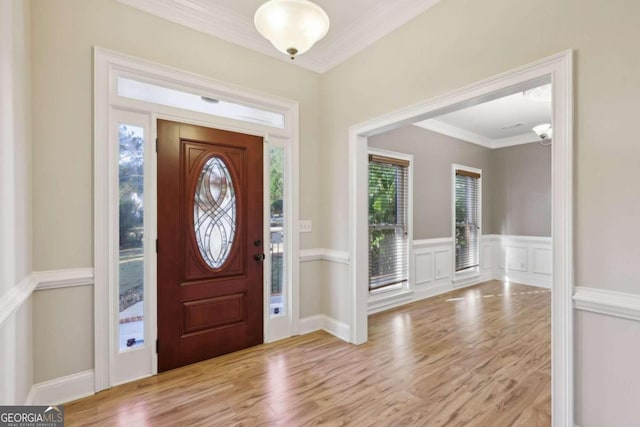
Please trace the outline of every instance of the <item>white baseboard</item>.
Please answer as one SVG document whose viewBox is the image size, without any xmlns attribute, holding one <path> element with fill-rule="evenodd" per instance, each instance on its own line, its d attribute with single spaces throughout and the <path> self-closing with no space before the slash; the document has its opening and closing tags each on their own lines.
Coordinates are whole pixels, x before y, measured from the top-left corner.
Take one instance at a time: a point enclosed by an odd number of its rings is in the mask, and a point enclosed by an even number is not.
<svg viewBox="0 0 640 427">
<path fill-rule="evenodd" d="M 420 286 L 416 286 L 414 296 L 414 301 L 418 301 L 445 293 L 453 290 L 452 286 L 450 282 L 445 282 L 441 283 L 438 283 L 424 287 Z"/>
<path fill-rule="evenodd" d="M 513 272 L 512 271 L 506 272 L 502 269 L 501 272 L 494 275 L 493 279 L 505 281 L 531 286 L 547 289 L 552 289 L 552 280 L 551 276 L 530 274 L 529 273 Z"/>
<path fill-rule="evenodd" d="M 299 326 L 300 324 L 300 334 L 307 334 L 319 330 L 323 330 L 337 337 L 344 341 L 349 342 L 350 332 L 349 324 L 344 323 L 325 315 L 321 314 L 307 317 L 300 319 Z"/>
<path fill-rule="evenodd" d="M 323 330 L 324 324 L 324 318 L 327 316 L 321 315 L 314 315 L 312 316 L 304 317 L 299 320 L 299 324 L 300 334 L 302 335 L 306 334 L 320 330 Z"/>
<path fill-rule="evenodd" d="M 348 265 L 350 264 L 350 257 L 349 252 L 323 248 L 315 248 L 313 249 L 308 249 L 300 250 L 299 258 L 301 262 L 306 262 L 322 260 L 332 262 Z"/>
<path fill-rule="evenodd" d="M 339 338 L 344 341 L 349 342 L 350 334 L 350 330 L 349 325 L 327 316 L 325 316 L 325 321 L 324 330 Z"/>
<path fill-rule="evenodd" d="M 414 291 L 402 291 L 399 292 L 376 295 L 374 298 L 370 298 L 368 302 L 368 314 L 372 314 L 384 311 L 410 303 L 414 301 Z"/>
<path fill-rule="evenodd" d="M 94 371 L 90 370 L 39 383 L 33 385 L 27 397 L 25 405 L 54 405 L 67 403 L 75 400 L 95 394 L 94 389 Z"/>
</svg>

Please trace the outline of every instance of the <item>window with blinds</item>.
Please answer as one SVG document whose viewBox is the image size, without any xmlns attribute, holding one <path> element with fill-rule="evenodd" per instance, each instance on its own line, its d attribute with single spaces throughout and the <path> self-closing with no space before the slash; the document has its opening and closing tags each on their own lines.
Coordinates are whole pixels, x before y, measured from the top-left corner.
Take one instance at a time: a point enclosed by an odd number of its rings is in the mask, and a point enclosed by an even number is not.
<svg viewBox="0 0 640 427">
<path fill-rule="evenodd" d="M 479 266 L 480 209 L 480 184 L 481 174 L 461 169 L 455 169 L 455 268 L 457 272 L 477 267 Z"/>
<path fill-rule="evenodd" d="M 376 155 L 369 155 L 369 162 L 369 289 L 374 290 L 408 281 L 408 175 L 409 161 Z"/>
</svg>

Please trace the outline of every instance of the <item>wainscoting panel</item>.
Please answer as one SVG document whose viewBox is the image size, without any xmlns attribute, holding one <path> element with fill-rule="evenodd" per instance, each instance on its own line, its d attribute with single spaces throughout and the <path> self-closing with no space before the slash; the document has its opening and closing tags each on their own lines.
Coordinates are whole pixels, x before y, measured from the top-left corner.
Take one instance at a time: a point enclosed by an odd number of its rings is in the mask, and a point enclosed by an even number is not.
<svg viewBox="0 0 640 427">
<path fill-rule="evenodd" d="M 538 274 L 552 275 L 552 253 L 551 249 L 533 248 L 533 273 Z"/>
<path fill-rule="evenodd" d="M 446 238 L 444 239 L 436 239 L 420 240 L 414 241 L 414 254 L 413 265 L 416 291 L 427 286 L 436 286 L 450 279 L 451 275 L 452 249 L 452 239 Z"/>
<path fill-rule="evenodd" d="M 526 247 L 514 246 L 509 246 L 501 247 L 500 266 L 501 269 L 505 270 L 526 272 L 528 269 L 528 251 Z"/>
<path fill-rule="evenodd" d="M 488 245 L 492 246 L 491 253 L 497 254 L 498 260 L 490 266 L 484 265 L 483 269 L 491 269 L 490 277 L 494 279 L 505 280 L 532 286 L 551 288 L 552 282 L 552 237 L 492 235 L 483 235 L 482 240 L 483 249 Z"/>
<path fill-rule="evenodd" d="M 416 285 L 424 284 L 433 281 L 435 277 L 434 274 L 434 255 L 432 251 L 424 252 L 424 248 L 414 253 L 415 267 L 415 281 Z"/>
<path fill-rule="evenodd" d="M 446 249 L 435 251 L 435 276 L 436 280 L 450 279 L 452 273 L 451 269 L 452 261 L 452 251 L 451 247 Z"/>
</svg>

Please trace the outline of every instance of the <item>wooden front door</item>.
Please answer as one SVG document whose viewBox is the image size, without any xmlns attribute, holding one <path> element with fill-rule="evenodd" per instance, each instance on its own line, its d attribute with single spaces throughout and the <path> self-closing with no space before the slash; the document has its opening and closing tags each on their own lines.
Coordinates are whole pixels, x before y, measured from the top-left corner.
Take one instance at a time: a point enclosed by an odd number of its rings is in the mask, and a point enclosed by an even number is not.
<svg viewBox="0 0 640 427">
<path fill-rule="evenodd" d="M 263 139 L 259 137 L 162 120 L 158 120 L 158 318 L 158 369 L 164 371 L 263 343 Z"/>
</svg>

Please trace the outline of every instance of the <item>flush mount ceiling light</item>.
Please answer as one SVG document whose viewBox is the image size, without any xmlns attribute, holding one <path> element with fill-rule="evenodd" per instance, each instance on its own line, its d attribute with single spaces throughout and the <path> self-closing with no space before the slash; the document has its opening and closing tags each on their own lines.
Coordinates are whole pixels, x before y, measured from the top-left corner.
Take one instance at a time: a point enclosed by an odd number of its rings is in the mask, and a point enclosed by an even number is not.
<svg viewBox="0 0 640 427">
<path fill-rule="evenodd" d="M 532 129 L 538 136 L 540 138 L 543 145 L 547 145 L 551 143 L 552 135 L 553 131 L 551 125 L 552 124 L 541 124 L 536 126 Z"/>
<path fill-rule="evenodd" d="M 551 102 L 552 96 L 551 84 L 547 84 L 545 85 L 529 89 L 523 91 L 524 96 L 535 101 L 547 102 Z"/>
<path fill-rule="evenodd" d="M 313 45 L 327 34 L 330 25 L 329 18 L 322 8 L 307 0 L 269 0 L 258 8 L 254 17 L 254 24 L 259 33 L 268 40 L 280 51 L 290 56 L 292 60 L 298 55 L 308 51 Z"/>
</svg>

